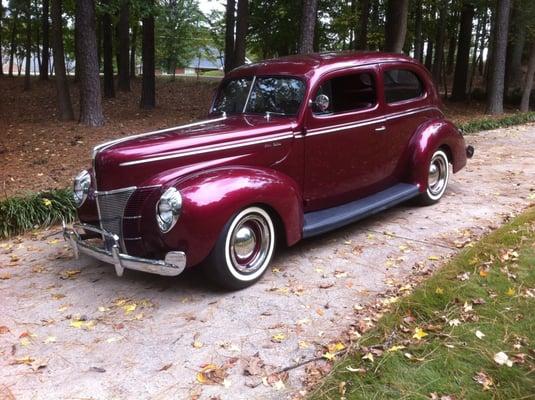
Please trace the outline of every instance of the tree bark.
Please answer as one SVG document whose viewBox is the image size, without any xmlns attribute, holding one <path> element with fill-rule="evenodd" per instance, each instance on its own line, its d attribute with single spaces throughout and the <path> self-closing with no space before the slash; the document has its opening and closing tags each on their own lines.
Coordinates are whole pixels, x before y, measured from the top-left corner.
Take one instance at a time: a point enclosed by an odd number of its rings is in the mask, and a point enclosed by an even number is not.
<svg viewBox="0 0 535 400">
<path fill-rule="evenodd" d="M 236 27 L 236 37 L 234 46 L 235 48 L 233 60 L 233 68 L 236 68 L 240 66 L 245 64 L 246 50 L 246 37 L 248 29 L 249 7 L 248 0 L 238 0 L 237 14 Z"/>
<path fill-rule="evenodd" d="M 31 15 L 31 0 L 27 0 L 26 5 L 26 34 L 25 57 L 25 70 L 24 91 L 27 91 L 31 89 L 31 56 L 32 34 L 32 29 L 31 31 L 32 26 Z"/>
<path fill-rule="evenodd" d="M 462 8 L 458 42 L 457 54 L 451 100 L 456 101 L 462 101 L 466 100 L 466 96 L 468 73 L 472 31 L 472 24 L 474 16 L 474 5 L 468 1 L 465 1 Z"/>
<path fill-rule="evenodd" d="M 3 58 L 2 45 L 3 41 L 2 40 L 2 31 L 4 12 L 2 1 L 0 1 L 0 76 L 4 76 L 3 67 Z"/>
<path fill-rule="evenodd" d="M 529 59 L 529 64 L 524 86 L 520 107 L 520 111 L 525 112 L 529 111 L 530 97 L 531 93 L 533 89 L 533 85 L 535 72 L 535 39 L 531 46 L 531 51 Z"/>
<path fill-rule="evenodd" d="M 314 50 L 314 38 L 315 28 L 317 16 L 317 12 L 318 0 L 304 0 L 302 14 L 301 18 L 300 37 L 298 47 L 298 53 L 303 54 L 312 53 Z"/>
<path fill-rule="evenodd" d="M 95 127 L 104 125 L 104 117 L 102 111 L 100 81 L 98 66 L 95 24 L 95 5 L 94 0 L 76 0 L 76 23 L 78 30 L 78 41 L 80 96 L 80 111 L 79 122 L 88 126 Z"/>
<path fill-rule="evenodd" d="M 385 28 L 385 51 L 388 52 L 401 53 L 404 45 L 407 29 L 408 0 L 388 0 L 387 4 Z"/>
<path fill-rule="evenodd" d="M 69 91 L 69 87 L 65 67 L 65 63 L 63 41 L 62 3 L 61 0 L 51 0 L 51 12 L 52 28 L 51 26 L 55 80 L 57 94 L 58 110 L 58 118 L 62 121 L 74 120 L 74 115 Z"/>
<path fill-rule="evenodd" d="M 509 43 L 507 51 L 507 55 L 505 79 L 505 95 L 508 96 L 511 90 L 519 89 L 522 84 L 522 57 L 524 50 L 526 38 L 526 17 L 523 15 L 526 10 L 521 9 L 521 3 L 517 1 L 514 7 L 512 19 L 511 35 L 512 43 Z"/>
<path fill-rule="evenodd" d="M 16 8 L 14 12 L 13 10 L 13 15 L 12 19 L 13 19 L 11 34 L 10 50 L 9 67 L 9 77 L 13 77 L 14 58 L 16 50 L 17 44 L 16 40 L 17 38 L 18 22 L 18 18 L 19 12 Z"/>
<path fill-rule="evenodd" d="M 449 25 L 450 23 L 450 29 L 448 41 L 448 54 L 446 64 L 446 74 L 451 75 L 454 71 L 454 66 L 457 43 L 457 29 L 458 25 L 457 22 L 459 19 L 459 14 L 460 13 L 456 12 L 451 15 Z M 478 21 L 479 25 L 481 21 Z"/>
<path fill-rule="evenodd" d="M 442 0 L 439 9 L 439 19 L 438 28 L 436 32 L 436 48 L 434 60 L 431 71 L 433 77 L 436 84 L 439 85 L 441 80 L 441 73 L 444 57 L 444 50 L 446 30 L 447 14 L 447 2 L 444 0 Z"/>
<path fill-rule="evenodd" d="M 102 13 L 97 12 L 96 19 L 96 29 L 97 51 L 97 59 L 99 68 L 99 72 L 102 68 L 102 48 L 103 36 L 102 29 L 103 25 L 102 20 Z"/>
<path fill-rule="evenodd" d="M 362 50 L 368 50 L 368 39 L 367 41 L 368 33 L 368 29 L 370 13 L 370 0 L 360 0 L 358 5 L 359 17 L 357 30 L 356 37 L 356 44 L 355 49 Z"/>
<path fill-rule="evenodd" d="M 510 8 L 510 0 L 498 0 L 495 29 L 496 30 L 495 43 L 493 54 L 493 60 L 491 70 L 491 77 L 487 99 L 487 114 L 495 115 L 503 113 L 503 101 L 504 83 L 507 42 Z"/>
<path fill-rule="evenodd" d="M 133 79 L 136 77 L 136 47 L 137 43 L 138 27 L 138 22 L 137 19 L 133 25 L 132 32 L 131 48 L 130 55 L 130 78 Z"/>
<path fill-rule="evenodd" d="M 429 37 L 427 42 L 427 46 L 425 58 L 425 65 L 428 70 L 431 70 L 432 66 L 433 54 L 434 44 L 431 38 L 432 37 Z"/>
<path fill-rule="evenodd" d="M 115 96 L 114 80 L 113 61 L 113 30 L 110 12 L 106 10 L 102 16 L 103 49 L 103 62 L 104 84 L 104 98 L 114 98 Z M 110 0 L 106 0 L 104 4 L 109 5 Z"/>
<path fill-rule="evenodd" d="M 42 11 L 42 48 L 40 70 L 40 80 L 48 80 L 49 74 L 49 57 L 50 59 L 49 50 L 50 45 L 49 42 L 49 0 L 43 0 Z"/>
<path fill-rule="evenodd" d="M 122 0 L 119 18 L 118 31 L 119 46 L 118 51 L 119 70 L 118 83 L 118 90 L 127 92 L 130 91 L 129 53 L 130 47 L 129 24 L 130 13 L 129 0 Z"/>
<path fill-rule="evenodd" d="M 143 66 L 142 89 L 140 107 L 146 109 L 150 109 L 154 108 L 156 104 L 155 93 L 155 54 L 154 21 L 154 16 L 152 14 L 143 18 L 142 37 L 142 60 Z M 154 5 L 154 0 L 148 0 L 151 5 Z"/>
<path fill-rule="evenodd" d="M 235 13 L 236 5 L 235 0 L 227 0 L 226 8 L 225 25 L 225 57 L 224 70 L 227 74 L 232 68 L 234 64 L 233 57 L 234 57 L 235 41 L 234 35 L 235 33 Z"/>
<path fill-rule="evenodd" d="M 422 2 L 423 1 L 419 0 L 416 7 L 415 22 L 415 27 L 414 50 L 414 58 L 423 63 L 423 40 L 422 31 L 423 19 L 422 6 Z"/>
</svg>

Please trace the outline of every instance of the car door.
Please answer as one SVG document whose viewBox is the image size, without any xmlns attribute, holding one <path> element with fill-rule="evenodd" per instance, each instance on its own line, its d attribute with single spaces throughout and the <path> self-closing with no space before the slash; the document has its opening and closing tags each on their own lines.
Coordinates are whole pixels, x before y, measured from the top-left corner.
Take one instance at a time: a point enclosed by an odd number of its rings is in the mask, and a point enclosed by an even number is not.
<svg viewBox="0 0 535 400">
<path fill-rule="evenodd" d="M 378 90 L 378 67 L 366 66 L 332 73 L 323 77 L 311 92 L 311 105 L 308 109 L 305 122 L 305 166 L 304 171 L 305 179 L 304 190 L 305 212 L 333 206 L 366 196 L 388 186 L 387 175 L 383 167 L 383 154 L 387 145 L 387 134 L 386 121 L 382 116 L 382 107 Z M 325 109 L 321 109 L 320 100 L 324 100 L 327 95 L 329 106 Z"/>
</svg>

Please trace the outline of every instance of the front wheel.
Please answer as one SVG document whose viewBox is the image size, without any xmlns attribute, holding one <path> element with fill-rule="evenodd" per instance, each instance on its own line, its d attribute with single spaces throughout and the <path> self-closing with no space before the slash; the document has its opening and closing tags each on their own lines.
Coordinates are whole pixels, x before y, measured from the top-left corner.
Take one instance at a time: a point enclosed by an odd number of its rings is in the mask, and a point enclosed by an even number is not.
<svg viewBox="0 0 535 400">
<path fill-rule="evenodd" d="M 449 161 L 445 151 L 438 149 L 432 156 L 429 166 L 427 186 L 426 190 L 421 194 L 419 200 L 422 205 L 431 205 L 436 203 L 441 199 L 445 192 L 449 181 Z"/>
<path fill-rule="evenodd" d="M 240 211 L 227 222 L 205 264 L 204 269 L 209 278 L 218 285 L 231 290 L 237 290 L 250 286 L 259 280 L 266 270 L 273 256 L 276 238 L 274 224 L 270 215 L 262 208 L 254 206 Z"/>
</svg>

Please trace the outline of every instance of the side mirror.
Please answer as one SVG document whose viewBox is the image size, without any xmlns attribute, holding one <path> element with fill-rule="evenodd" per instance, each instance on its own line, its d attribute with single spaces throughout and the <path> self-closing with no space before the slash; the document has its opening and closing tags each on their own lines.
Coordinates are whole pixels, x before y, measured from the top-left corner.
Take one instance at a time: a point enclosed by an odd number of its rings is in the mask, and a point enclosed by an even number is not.
<svg viewBox="0 0 535 400">
<path fill-rule="evenodd" d="M 323 94 L 319 94 L 316 98 L 312 103 L 312 105 L 315 109 L 317 111 L 323 113 L 329 110 L 330 104 L 330 99 L 327 95 Z"/>
</svg>

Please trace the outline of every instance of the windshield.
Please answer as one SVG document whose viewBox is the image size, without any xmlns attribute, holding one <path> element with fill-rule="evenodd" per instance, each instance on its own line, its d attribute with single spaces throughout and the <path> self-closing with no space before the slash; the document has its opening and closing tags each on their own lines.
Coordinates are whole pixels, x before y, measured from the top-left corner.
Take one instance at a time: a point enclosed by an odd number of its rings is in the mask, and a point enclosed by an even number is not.
<svg viewBox="0 0 535 400">
<path fill-rule="evenodd" d="M 215 102 L 212 112 L 232 114 L 246 113 L 261 114 L 272 114 L 294 116 L 297 114 L 305 93 L 305 83 L 300 79 L 288 77 L 247 77 L 245 78 L 233 79 L 226 82 L 220 92 L 218 97 Z"/>
</svg>

